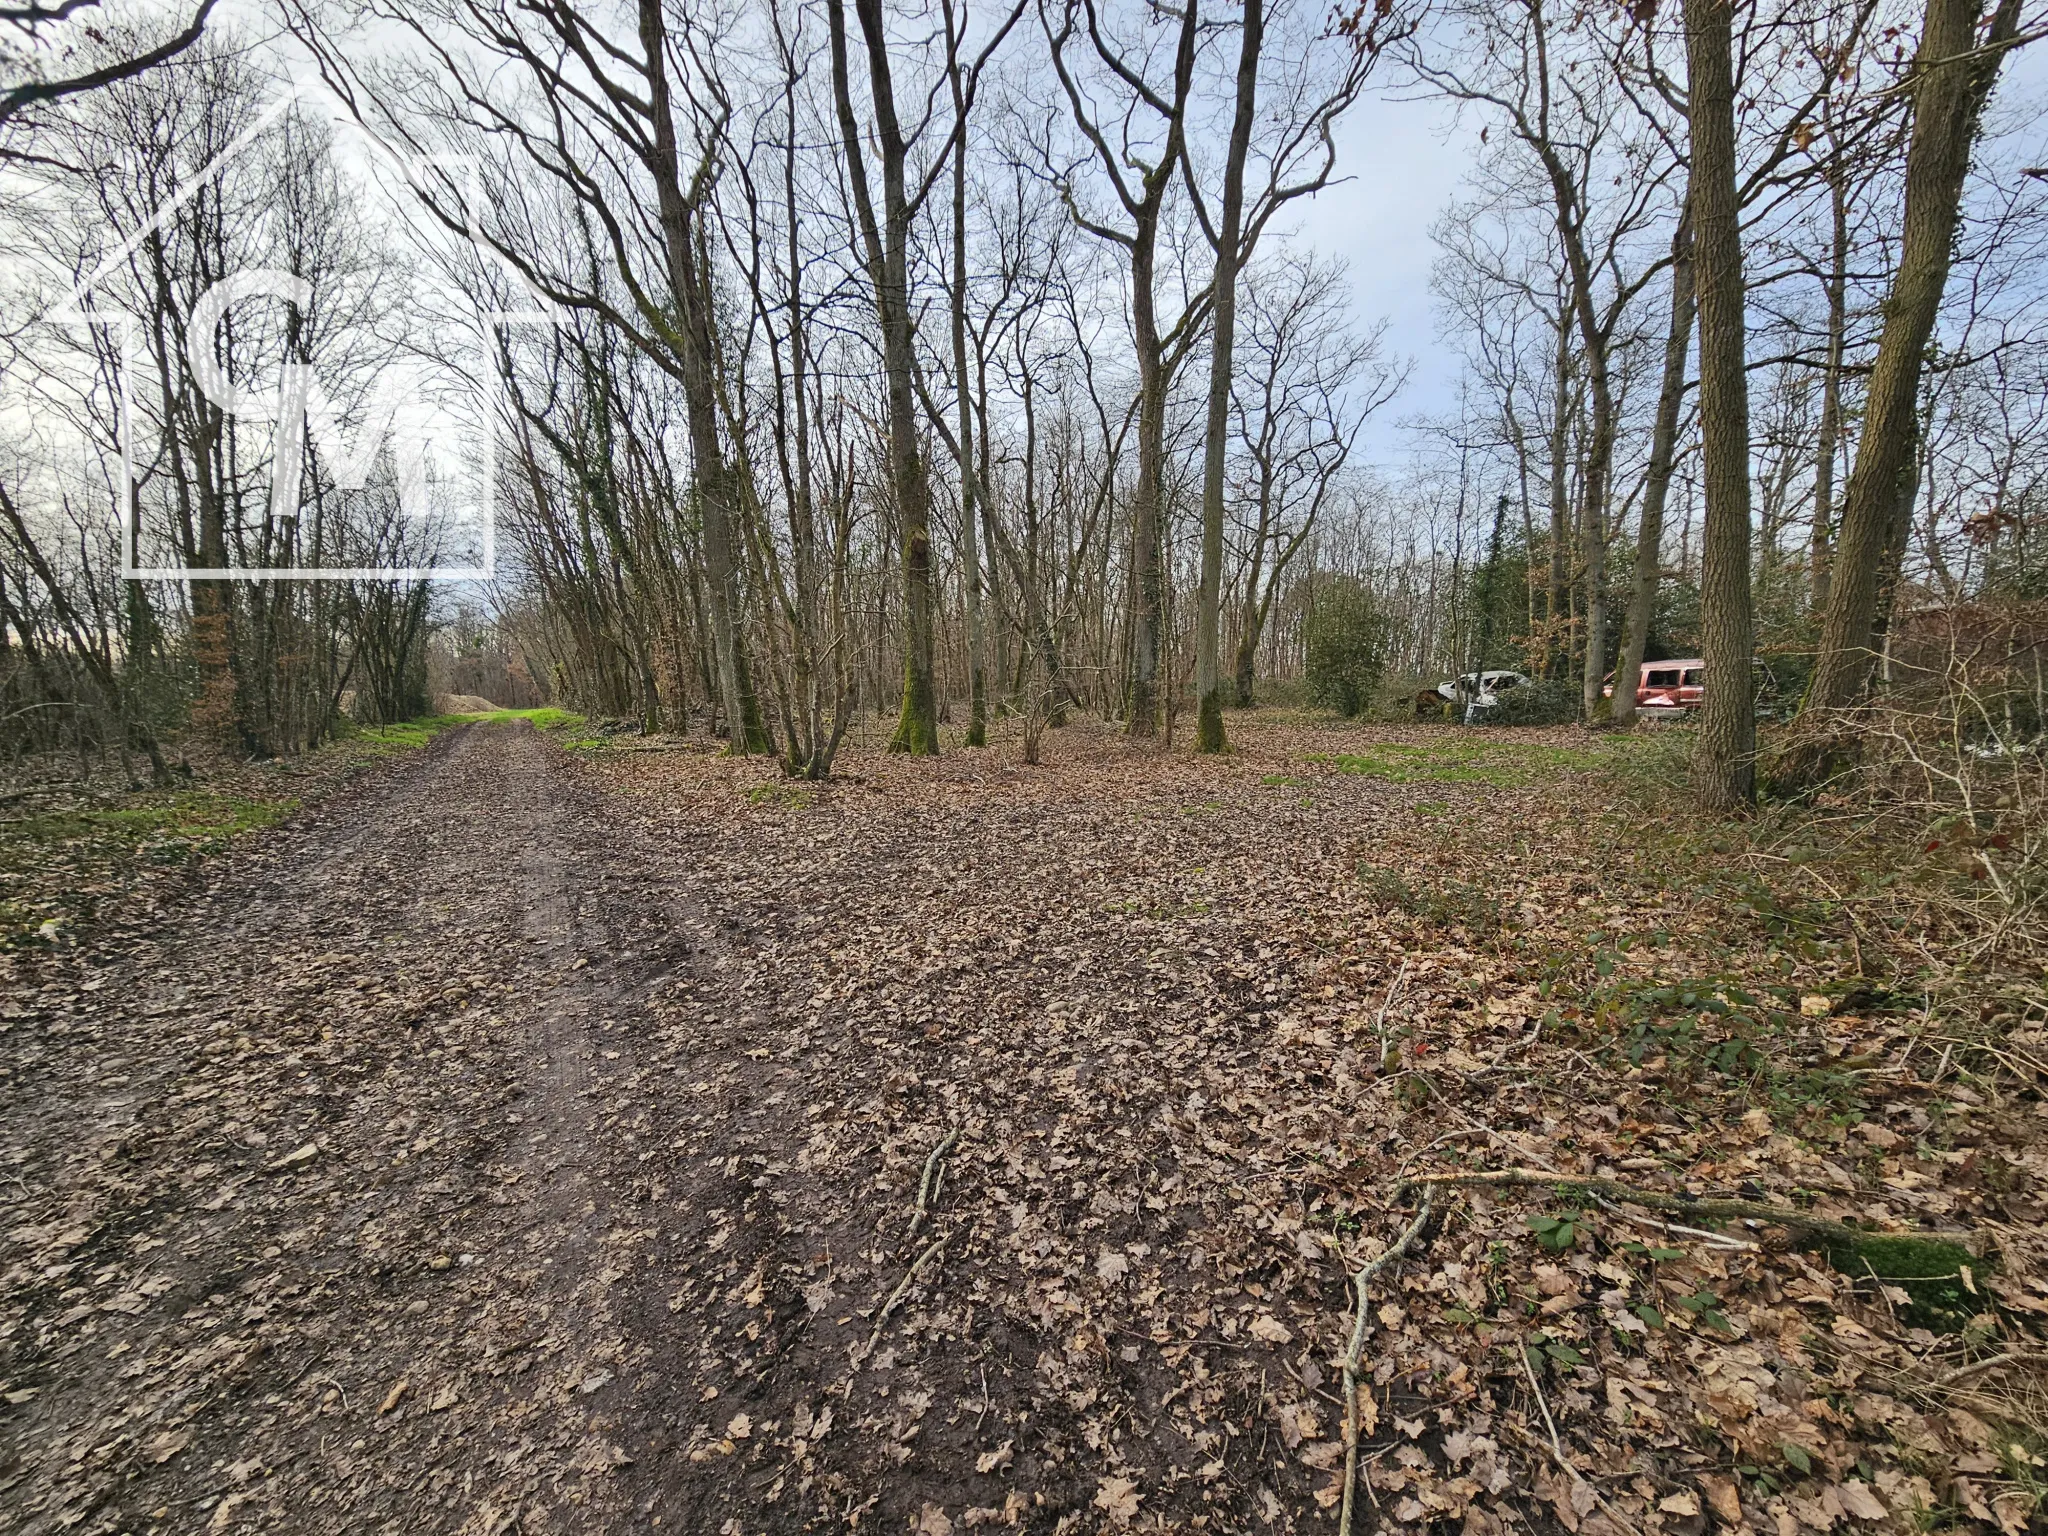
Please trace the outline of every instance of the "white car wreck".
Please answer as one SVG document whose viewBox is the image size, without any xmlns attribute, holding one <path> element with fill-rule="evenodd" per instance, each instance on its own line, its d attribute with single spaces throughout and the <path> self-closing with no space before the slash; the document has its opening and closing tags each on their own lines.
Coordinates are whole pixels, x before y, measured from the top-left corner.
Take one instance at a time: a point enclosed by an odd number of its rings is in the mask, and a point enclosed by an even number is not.
<svg viewBox="0 0 2048 1536">
<path fill-rule="evenodd" d="M 1502 694 L 1514 688 L 1529 686 L 1531 679 L 1523 673 L 1510 670 L 1488 670 L 1464 674 L 1440 684 L 1435 691 L 1453 706 L 1458 718 L 1465 724 L 1475 723 L 1498 705 Z"/>
</svg>

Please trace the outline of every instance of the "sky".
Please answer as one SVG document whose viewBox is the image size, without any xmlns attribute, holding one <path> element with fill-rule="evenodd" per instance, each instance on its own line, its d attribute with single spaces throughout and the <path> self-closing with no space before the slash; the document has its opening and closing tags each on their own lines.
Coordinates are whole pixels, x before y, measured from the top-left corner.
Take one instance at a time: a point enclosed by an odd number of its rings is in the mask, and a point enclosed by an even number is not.
<svg viewBox="0 0 2048 1536">
<path fill-rule="evenodd" d="M 1349 261 L 1359 325 L 1386 320 L 1388 349 L 1412 365 L 1406 389 L 1368 423 L 1356 452 L 1360 461 L 1385 464 L 1406 455 L 1411 435 L 1400 423 L 1417 415 L 1436 415 L 1456 408 L 1458 355 L 1438 344 L 1429 278 L 1435 254 L 1429 227 L 1452 198 L 1477 148 L 1478 123 L 1459 120 L 1452 104 L 1439 100 L 1403 100 L 1385 91 L 1365 96 L 1340 123 L 1337 138 L 1339 172 L 1345 179 L 1316 196 L 1298 226 L 1298 239 Z"/>
</svg>

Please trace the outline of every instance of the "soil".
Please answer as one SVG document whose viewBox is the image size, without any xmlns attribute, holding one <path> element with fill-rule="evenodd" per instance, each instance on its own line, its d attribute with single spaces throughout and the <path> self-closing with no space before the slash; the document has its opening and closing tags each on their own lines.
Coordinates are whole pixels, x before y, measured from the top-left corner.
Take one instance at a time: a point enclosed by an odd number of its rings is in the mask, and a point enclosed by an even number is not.
<svg viewBox="0 0 2048 1536">
<path fill-rule="evenodd" d="M 0 1508 L 15 1531 L 692 1532 L 1335 1528 L 1339 1361 L 1352 1324 L 1346 1274 L 1406 1220 L 1389 1191 L 1398 1172 L 1475 1121 L 1384 1082 L 1372 1018 L 1397 954 L 1360 944 L 1359 851 L 1401 844 L 1420 801 L 1466 790 L 1324 774 L 1305 789 L 1252 751 L 1223 766 L 1086 751 L 1064 776 L 973 753 L 915 765 L 868 759 L 823 791 L 696 749 L 571 755 L 520 721 L 459 728 L 210 867 L 197 888 L 145 932 L 21 966 L 4 1016 Z M 1487 1247 L 1528 1228 L 1483 1202 L 1388 1285 L 1370 1321 L 1361 1527 L 1449 1518 L 1474 1534 L 1605 1520 L 1550 1456 L 1518 1355 L 1407 1316 L 1469 1295 Z M 1709 1369 L 1682 1316 L 1669 1359 L 1557 1364 L 1550 1393 L 1571 1457 L 1645 1511 L 1703 1466 L 1664 1375 Z M 1517 1088 L 1500 1077 L 1529 1021 L 1474 1005 L 1490 963 L 1453 935 L 1406 968 L 1417 1017 L 1455 1008 L 1480 1116 L 1569 1143 L 1570 1074 Z M 1733 1331 L 1763 1340 L 1776 1286 L 1708 1255 Z M 1599 1364 L 1650 1409 L 1628 1442 L 1601 1395 Z M 1579 1276 L 1539 1264 L 1542 1294 L 1595 1310 Z M 1824 1475 L 1841 1431 L 1813 1442 Z"/>
</svg>

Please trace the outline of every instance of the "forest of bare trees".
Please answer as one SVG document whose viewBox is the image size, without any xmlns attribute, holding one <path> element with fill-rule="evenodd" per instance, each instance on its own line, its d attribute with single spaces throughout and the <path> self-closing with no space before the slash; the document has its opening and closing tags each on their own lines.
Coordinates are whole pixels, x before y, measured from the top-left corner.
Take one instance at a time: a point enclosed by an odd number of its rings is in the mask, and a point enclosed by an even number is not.
<svg viewBox="0 0 2048 1536">
<path fill-rule="evenodd" d="M 539 697 L 655 731 L 707 731 L 820 778 L 860 712 L 890 720 L 898 751 L 980 746 L 998 714 L 1082 710 L 1170 740 L 1191 703 L 1199 751 L 1226 748 L 1229 708 L 1299 698 L 1309 620 L 1332 583 L 1370 596 L 1387 709 L 1447 672 L 1506 666 L 1549 681 L 1554 714 L 1627 726 L 1645 659 L 1700 654 L 1714 677 L 1698 734 L 1698 791 L 1716 807 L 1815 782 L 1844 760 L 1843 718 L 1894 677 L 1893 640 L 1936 609 L 2038 602 L 2042 421 L 2037 130 L 2020 5 L 1836 3 L 1603 7 L 1254 4 L 1208 11 L 1056 0 L 911 12 L 875 1 L 603 8 L 293 3 L 267 21 L 111 11 L 81 31 L 67 7 L 12 15 L 5 137 L 9 458 L 0 469 L 0 676 L 11 734 L 42 747 L 69 740 L 168 773 L 163 743 L 189 732 L 259 757 L 317 745 L 340 714 L 387 721 L 425 710 L 449 620 L 463 611 Z M 1434 229 L 1434 307 L 1456 397 L 1420 398 L 1343 262 L 1302 235 L 1298 210 L 1377 172 L 1345 124 L 1365 94 L 1430 106 L 1477 151 Z"/>
<path fill-rule="evenodd" d="M 1428 1536 L 2043 1536 L 2048 1474 L 2048 2 L 2026 0 L 0 0 L 0 1531 L 969 1536 Z"/>
</svg>

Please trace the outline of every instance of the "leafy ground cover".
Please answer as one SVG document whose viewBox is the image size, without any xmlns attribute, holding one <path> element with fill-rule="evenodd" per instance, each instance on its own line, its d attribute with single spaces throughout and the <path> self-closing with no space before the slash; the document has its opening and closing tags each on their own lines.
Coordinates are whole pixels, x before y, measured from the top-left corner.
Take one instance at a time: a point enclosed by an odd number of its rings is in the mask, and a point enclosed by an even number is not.
<svg viewBox="0 0 2048 1536">
<path fill-rule="evenodd" d="M 1357 1320 L 1349 1279 L 1413 1219 L 1422 1179 L 1440 1181 L 1416 1247 L 1371 1283 L 1362 1320 L 1358 1528 L 1636 1532 L 2030 1529 L 2042 1484 L 2044 1009 L 2025 946 L 1932 951 L 1869 892 L 1950 904 L 1982 883 L 1935 862 L 1904 879 L 1835 815 L 1700 827 L 1670 811 L 1673 737 L 1617 746 L 1564 729 L 1515 735 L 1512 782 L 1345 772 L 1342 758 L 1463 760 L 1464 732 L 1236 719 L 1227 760 L 1144 751 L 1086 724 L 1048 734 L 1036 768 L 1015 743 L 912 762 L 857 742 L 835 782 L 800 786 L 701 741 L 569 755 L 517 722 L 446 735 L 354 794 L 220 859 L 203 908 L 175 909 L 134 953 L 17 952 L 1 1102 L 13 1134 L 0 1317 L 0 1490 L 32 1529 L 218 1528 L 753 1531 L 1333 1531 L 1344 1478 L 1342 1367 Z"/>
<path fill-rule="evenodd" d="M 1307 753 L 1306 761 L 1331 764 L 1340 772 L 1369 776 L 1401 784 L 1424 782 L 1485 784 L 1503 788 L 1550 780 L 1566 773 L 1615 768 L 1645 748 L 1645 737 L 1595 738 L 1584 743 L 1531 742 L 1514 739 L 1525 732 L 1462 731 L 1455 736 L 1426 742 L 1380 741 L 1362 752 Z"/>
<path fill-rule="evenodd" d="M 186 787 L 164 790 L 64 783 L 36 786 L 6 795 L 0 811 L 0 948 L 65 942 L 81 928 L 121 911 L 149 912 L 203 857 L 223 851 L 237 836 L 273 825 L 305 804 L 331 795 L 383 758 L 419 751 L 447 730 L 474 723 L 526 720 L 576 745 L 584 717 L 557 708 L 426 717 L 386 727 L 349 727 L 334 742 L 301 758 L 252 764 L 204 758 L 190 770 Z"/>
</svg>

